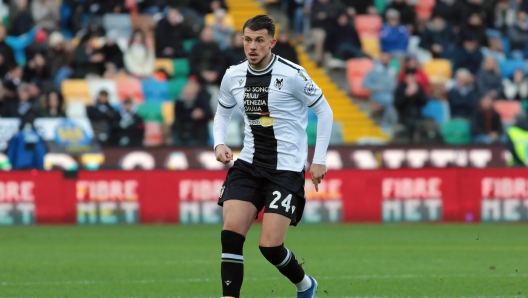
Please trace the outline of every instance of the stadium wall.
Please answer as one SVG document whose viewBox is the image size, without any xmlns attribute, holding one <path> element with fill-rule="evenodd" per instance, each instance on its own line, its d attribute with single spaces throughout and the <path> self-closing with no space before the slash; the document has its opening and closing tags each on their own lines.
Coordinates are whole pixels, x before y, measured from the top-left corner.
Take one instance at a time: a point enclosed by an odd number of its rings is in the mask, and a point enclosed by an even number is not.
<svg viewBox="0 0 528 298">
<path fill-rule="evenodd" d="M 0 173 L 0 225 L 63 224 L 116 224 L 161 223 L 204 224 L 221 222 L 221 210 L 216 204 L 226 172 L 198 170 L 192 171 L 88 171 L 70 172 L 33 170 Z M 528 221 L 528 172 L 523 169 L 488 169 L 446 168 L 448 169 L 342 170 L 329 172 L 317 193 L 308 177 L 305 185 L 307 201 L 303 219 L 306 223 L 335 222 L 359 223 L 422 222 L 517 222 Z"/>
</svg>

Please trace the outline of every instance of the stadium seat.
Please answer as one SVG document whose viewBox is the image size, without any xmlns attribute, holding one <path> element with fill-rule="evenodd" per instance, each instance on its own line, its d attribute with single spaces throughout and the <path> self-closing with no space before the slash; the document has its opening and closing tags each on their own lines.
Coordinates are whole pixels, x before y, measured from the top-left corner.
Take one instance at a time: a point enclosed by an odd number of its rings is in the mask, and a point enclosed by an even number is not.
<svg viewBox="0 0 528 298">
<path fill-rule="evenodd" d="M 176 77 L 187 78 L 189 74 L 190 70 L 190 67 L 188 59 L 184 58 L 173 59 L 173 66 L 174 74 L 172 74 Z"/>
<path fill-rule="evenodd" d="M 440 100 L 432 99 L 427 102 L 427 104 L 422 108 L 421 113 L 424 118 L 431 118 L 440 125 L 441 125 L 449 120 L 449 108 L 446 102 Z"/>
<path fill-rule="evenodd" d="M 509 56 L 510 52 L 510 42 L 508 38 L 507 37 L 503 37 L 502 39 L 502 43 L 503 51 L 506 56 Z"/>
<path fill-rule="evenodd" d="M 116 83 L 119 100 L 122 102 L 129 96 L 133 101 L 140 103 L 144 102 L 143 90 L 142 85 L 140 80 L 132 78 L 128 78 L 126 79 L 120 79 L 116 80 Z"/>
<path fill-rule="evenodd" d="M 183 41 L 183 47 L 185 51 L 185 52 L 189 53 L 191 50 L 193 46 L 196 42 L 196 39 L 187 39 Z"/>
<path fill-rule="evenodd" d="M 144 143 L 143 141 L 144 146 L 158 146 L 162 144 L 163 142 L 163 137 L 161 124 L 157 122 L 145 122 L 145 132 Z"/>
<path fill-rule="evenodd" d="M 429 78 L 430 82 L 444 82 L 448 80 L 452 77 L 452 69 L 451 62 L 447 59 L 434 59 L 430 61 L 423 64 L 423 69 Z"/>
<path fill-rule="evenodd" d="M 441 134 L 445 143 L 454 145 L 461 144 L 467 144 L 471 143 L 471 136 L 470 125 L 467 120 L 459 119 L 455 119 L 441 125 Z"/>
<path fill-rule="evenodd" d="M 374 67 L 374 63 L 371 59 L 361 58 L 359 59 L 351 59 L 347 61 L 347 79 L 350 85 L 352 95 L 361 98 L 367 98 L 370 94 L 368 90 L 362 87 L 363 82 L 364 78 L 369 71 Z"/>
<path fill-rule="evenodd" d="M 64 80 L 61 84 L 61 90 L 66 103 L 75 102 L 82 102 L 87 105 L 92 105 L 93 101 L 89 91 L 88 81 L 81 79 L 70 79 L 68 80 Z"/>
<path fill-rule="evenodd" d="M 147 102 L 138 106 L 137 113 L 145 122 L 159 122 L 159 123 L 163 122 L 163 117 L 160 103 L 151 102 Z"/>
<path fill-rule="evenodd" d="M 317 123 L 311 122 L 309 122 L 306 129 L 307 134 L 308 138 L 308 145 L 312 146 L 315 145 L 317 137 Z"/>
<path fill-rule="evenodd" d="M 494 102 L 494 107 L 496 111 L 500 116 L 503 123 L 508 124 L 512 124 L 515 122 L 515 118 L 522 110 L 521 102 L 517 101 L 499 100 Z"/>
<path fill-rule="evenodd" d="M 343 145 L 343 128 L 341 122 L 337 122 L 335 120 L 332 126 L 332 130 L 330 140 L 330 145 L 335 146 Z"/>
<path fill-rule="evenodd" d="M 431 17 L 432 11 L 435 5 L 436 1 L 434 0 L 419 0 L 416 5 L 415 8 L 416 13 L 419 18 L 428 20 Z"/>
<path fill-rule="evenodd" d="M 176 78 L 168 81 L 168 85 L 170 97 L 170 99 L 174 101 L 177 100 L 183 89 L 187 83 L 187 78 Z"/>
<path fill-rule="evenodd" d="M 401 69 L 401 61 L 397 59 L 392 59 L 390 62 L 389 66 L 396 72 L 394 73 L 399 73 Z"/>
<path fill-rule="evenodd" d="M 357 15 L 354 19 L 356 29 L 360 37 L 367 36 L 372 36 L 379 37 L 379 32 L 383 24 L 382 19 L 379 15 Z"/>
<path fill-rule="evenodd" d="M 174 74 L 174 65 L 172 60 L 170 59 L 163 58 L 159 58 L 155 60 L 154 69 L 154 71 L 156 71 L 160 69 L 164 69 L 169 75 L 173 76 Z"/>
<path fill-rule="evenodd" d="M 424 64 L 432 60 L 433 58 L 431 52 L 427 50 L 420 48 L 419 45 L 421 38 L 417 36 L 411 36 L 409 41 L 407 53 L 408 51 L 408 53 L 416 56 L 418 61 L 422 64 Z"/>
<path fill-rule="evenodd" d="M 509 59 L 511 60 L 507 60 L 499 62 L 499 66 L 502 78 L 511 78 L 516 69 L 522 69 L 525 74 L 526 72 L 526 66 L 524 61 L 522 60 L 517 60 Z"/>
<path fill-rule="evenodd" d="M 168 101 L 172 98 L 170 98 L 169 90 L 167 82 L 163 81 L 159 81 L 154 79 L 146 79 L 141 81 L 143 90 L 144 97 L 146 102 L 157 102 L 159 103 L 164 101 Z"/>
<path fill-rule="evenodd" d="M 380 54 L 381 54 L 380 43 L 379 38 L 374 36 L 362 36 L 361 38 L 362 48 L 363 52 L 368 55 L 374 58 L 379 58 Z"/>
<path fill-rule="evenodd" d="M 112 14 L 108 13 L 103 16 L 103 26 L 107 32 L 112 31 L 117 32 L 117 36 L 127 38 L 131 37 L 132 31 L 132 25 L 130 15 L 126 14 Z"/>
<path fill-rule="evenodd" d="M 86 105 L 82 102 L 69 102 L 67 105 L 66 112 L 66 116 L 69 118 L 75 119 L 82 118 L 87 118 L 87 116 Z"/>
<path fill-rule="evenodd" d="M 386 0 L 374 0 L 374 4 L 378 12 L 379 13 L 383 13 L 385 10 L 387 2 Z"/>
<path fill-rule="evenodd" d="M 102 79 L 89 79 L 88 82 L 89 89 L 91 98 L 95 101 L 100 91 L 104 90 L 108 92 L 109 96 L 109 102 L 111 105 L 115 105 L 119 104 L 119 100 L 116 83 L 114 80 Z"/>
<path fill-rule="evenodd" d="M 169 102 L 165 102 L 161 104 L 161 110 L 163 121 L 163 123 L 167 124 L 171 124 L 174 122 L 175 118 L 174 102 L 170 101 Z"/>
</svg>

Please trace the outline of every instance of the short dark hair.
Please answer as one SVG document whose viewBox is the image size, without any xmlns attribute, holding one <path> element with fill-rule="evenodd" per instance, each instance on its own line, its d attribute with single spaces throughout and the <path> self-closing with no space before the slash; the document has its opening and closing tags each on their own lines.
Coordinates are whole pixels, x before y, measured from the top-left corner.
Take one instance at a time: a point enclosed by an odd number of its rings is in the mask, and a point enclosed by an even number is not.
<svg viewBox="0 0 528 298">
<path fill-rule="evenodd" d="M 248 28 L 253 31 L 257 31 L 259 30 L 266 29 L 271 37 L 274 37 L 275 33 L 275 24 L 274 22 L 269 16 L 265 15 L 258 15 L 249 19 L 244 23 L 243 28 L 243 33 L 247 27 Z"/>
</svg>

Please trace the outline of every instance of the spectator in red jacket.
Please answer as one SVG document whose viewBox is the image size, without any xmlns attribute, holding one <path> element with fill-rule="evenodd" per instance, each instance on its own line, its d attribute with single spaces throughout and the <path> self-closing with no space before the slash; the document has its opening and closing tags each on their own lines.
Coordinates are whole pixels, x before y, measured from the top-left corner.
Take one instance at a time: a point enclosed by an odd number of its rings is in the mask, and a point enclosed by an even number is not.
<svg viewBox="0 0 528 298">
<path fill-rule="evenodd" d="M 413 56 L 408 56 L 402 66 L 402 68 L 398 76 L 398 82 L 403 83 L 405 79 L 406 74 L 410 73 L 414 73 L 417 81 L 420 86 L 427 95 L 431 93 L 431 91 L 429 79 L 425 72 L 421 68 L 417 59 Z"/>
</svg>

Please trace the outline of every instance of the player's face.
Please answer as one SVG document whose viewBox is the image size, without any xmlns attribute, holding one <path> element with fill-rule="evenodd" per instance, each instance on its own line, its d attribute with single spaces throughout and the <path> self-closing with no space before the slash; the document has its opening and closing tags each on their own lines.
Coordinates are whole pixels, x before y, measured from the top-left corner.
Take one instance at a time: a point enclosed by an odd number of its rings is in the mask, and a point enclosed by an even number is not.
<svg viewBox="0 0 528 298">
<path fill-rule="evenodd" d="M 271 37 L 266 29 L 262 29 L 257 31 L 253 31 L 248 28 L 246 28 L 244 32 L 243 41 L 244 39 L 244 48 L 245 54 L 250 64 L 257 68 L 264 67 L 267 65 L 260 65 L 264 62 L 269 62 L 266 58 L 271 57 L 271 49 L 276 45 L 276 39 Z"/>
</svg>

